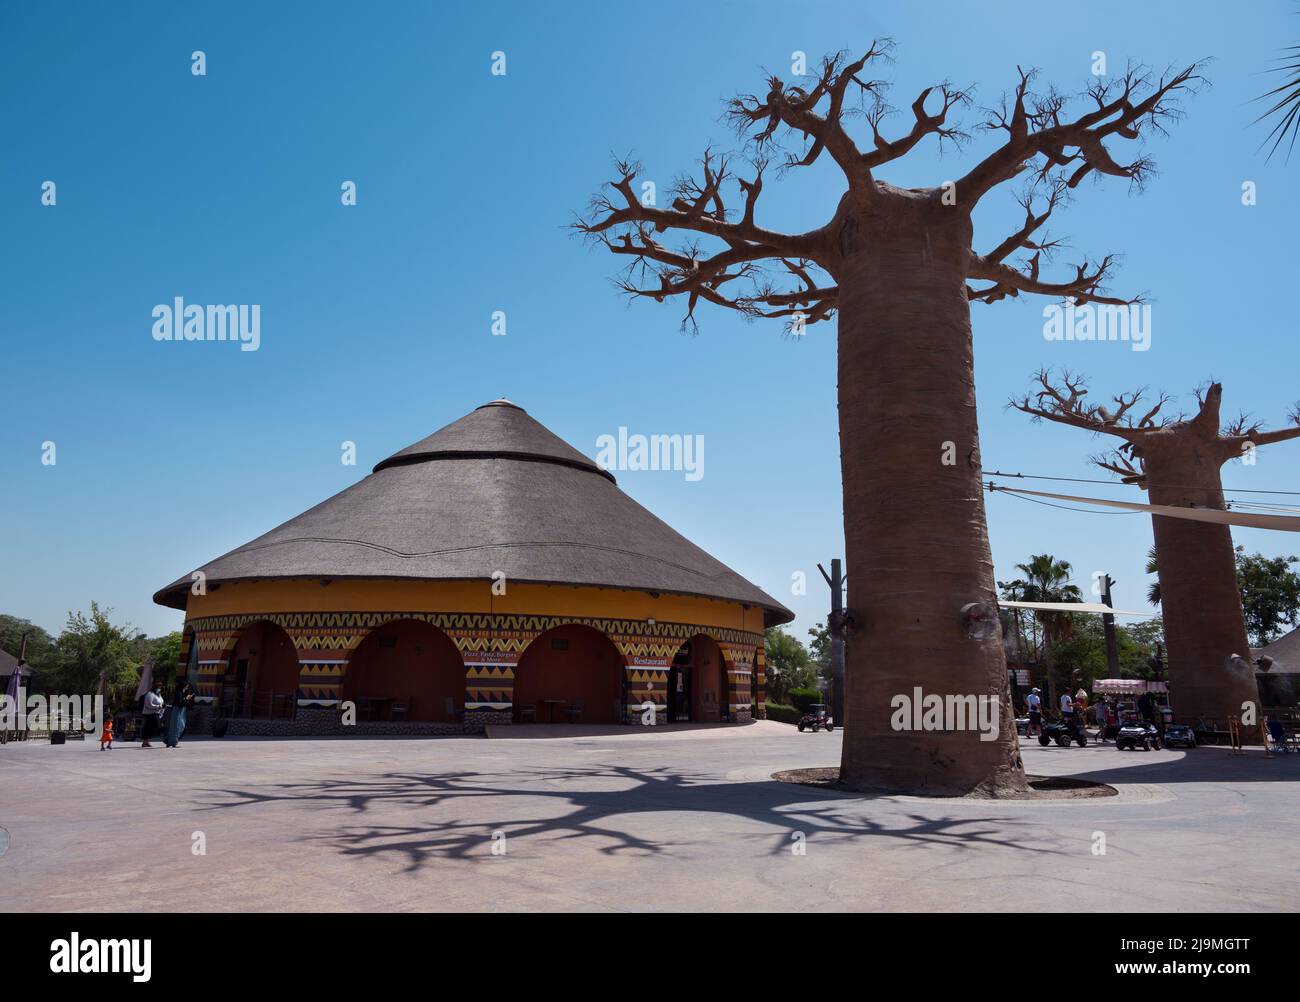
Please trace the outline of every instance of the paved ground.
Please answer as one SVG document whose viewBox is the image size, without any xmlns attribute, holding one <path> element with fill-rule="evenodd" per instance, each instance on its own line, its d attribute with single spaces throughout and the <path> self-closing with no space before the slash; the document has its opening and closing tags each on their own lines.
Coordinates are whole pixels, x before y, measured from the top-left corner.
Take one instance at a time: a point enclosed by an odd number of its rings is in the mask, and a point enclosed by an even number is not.
<svg viewBox="0 0 1300 1002">
<path fill-rule="evenodd" d="M 1120 797 L 1038 804 L 847 796 L 769 781 L 774 770 L 838 763 L 841 734 L 801 735 L 785 724 L 762 722 L 748 726 L 647 731 L 615 728 L 516 727 L 511 738 L 192 740 L 176 750 L 125 745 L 101 754 L 96 742 L 11 744 L 0 748 L 0 824 L 11 836 L 0 861 L 0 910 L 121 910 L 144 906 L 184 910 L 623 909 L 1178 910 L 1293 909 L 1300 900 L 1300 757 L 1231 756 L 1219 749 L 1118 754 L 1112 746 L 1062 749 L 1023 745 L 1030 773 L 1082 775 L 1117 786 Z M 206 856 L 191 853 L 195 832 L 206 838 Z M 505 853 L 493 855 L 493 832 L 505 833 Z M 1106 854 L 1093 855 L 1096 833 L 1105 833 Z"/>
</svg>

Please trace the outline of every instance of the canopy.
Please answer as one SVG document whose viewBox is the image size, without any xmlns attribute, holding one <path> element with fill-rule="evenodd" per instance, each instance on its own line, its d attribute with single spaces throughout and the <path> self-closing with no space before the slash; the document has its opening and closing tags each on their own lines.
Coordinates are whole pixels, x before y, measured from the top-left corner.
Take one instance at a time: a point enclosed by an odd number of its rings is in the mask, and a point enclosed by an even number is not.
<svg viewBox="0 0 1300 1002">
<path fill-rule="evenodd" d="M 1121 695 L 1134 695 L 1146 692 L 1157 693 L 1168 693 L 1167 683 L 1163 681 L 1149 681 L 1137 679 L 1109 678 L 1096 680 L 1092 686 L 1094 694 Z"/>
</svg>

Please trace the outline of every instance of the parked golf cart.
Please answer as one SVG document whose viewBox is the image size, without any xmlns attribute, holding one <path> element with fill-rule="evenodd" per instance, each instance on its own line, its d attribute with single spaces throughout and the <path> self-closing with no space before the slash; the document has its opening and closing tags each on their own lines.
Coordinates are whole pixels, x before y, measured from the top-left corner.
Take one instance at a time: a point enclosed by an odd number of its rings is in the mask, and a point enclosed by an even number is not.
<svg viewBox="0 0 1300 1002">
<path fill-rule="evenodd" d="M 1195 748 L 1197 744 L 1196 736 L 1191 726 L 1186 724 L 1167 724 L 1163 736 L 1163 745 L 1168 748 L 1177 745 L 1189 748 Z"/>
<path fill-rule="evenodd" d="M 810 728 L 814 733 L 823 728 L 828 732 L 832 732 L 834 728 L 834 723 L 829 713 L 827 706 L 823 704 L 812 704 L 796 724 L 800 733 Z"/>
<path fill-rule="evenodd" d="M 1046 748 L 1053 740 L 1059 747 L 1068 747 L 1072 740 L 1082 747 L 1086 746 L 1088 740 L 1086 731 L 1075 715 L 1072 714 L 1068 723 L 1059 720 L 1055 721 L 1044 721 L 1042 725 L 1042 732 L 1038 737 L 1039 744 Z"/>
<path fill-rule="evenodd" d="M 1138 719 L 1129 719 L 1121 722 L 1116 738 L 1116 750 L 1135 750 L 1140 747 L 1144 751 L 1159 750 L 1161 746 L 1161 737 L 1156 727 L 1144 720 Z"/>
</svg>

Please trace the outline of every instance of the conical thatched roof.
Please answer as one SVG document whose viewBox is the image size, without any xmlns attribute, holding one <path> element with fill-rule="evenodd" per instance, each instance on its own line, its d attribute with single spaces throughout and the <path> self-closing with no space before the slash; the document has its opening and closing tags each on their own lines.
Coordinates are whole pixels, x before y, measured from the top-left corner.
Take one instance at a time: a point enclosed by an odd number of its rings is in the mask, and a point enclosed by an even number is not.
<svg viewBox="0 0 1300 1002">
<path fill-rule="evenodd" d="M 618 489 L 614 477 L 507 400 L 499 400 L 480 407 L 437 432 L 380 462 L 365 479 L 260 537 L 200 567 L 209 585 L 226 581 L 285 578 L 387 578 L 433 580 L 489 580 L 495 571 L 505 572 L 508 582 L 582 585 L 695 595 L 747 603 L 765 609 L 768 625 L 794 618 L 784 606 L 666 525 Z M 188 574 L 155 594 L 156 603 L 183 609 L 192 578 Z"/>
</svg>

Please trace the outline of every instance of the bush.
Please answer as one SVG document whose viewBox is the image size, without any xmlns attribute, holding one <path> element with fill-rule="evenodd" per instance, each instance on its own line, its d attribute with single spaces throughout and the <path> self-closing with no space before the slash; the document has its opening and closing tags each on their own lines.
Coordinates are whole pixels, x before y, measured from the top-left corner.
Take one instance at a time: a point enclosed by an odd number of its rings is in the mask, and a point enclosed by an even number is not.
<svg viewBox="0 0 1300 1002">
<path fill-rule="evenodd" d="M 775 720 L 791 724 L 796 724 L 803 714 L 793 706 L 766 702 L 765 707 L 767 720 Z"/>
<path fill-rule="evenodd" d="M 801 712 L 807 712 L 811 705 L 824 703 L 825 699 L 823 692 L 816 688 L 810 687 L 806 688 L 794 688 L 789 691 L 788 696 L 790 703 Z"/>
</svg>

